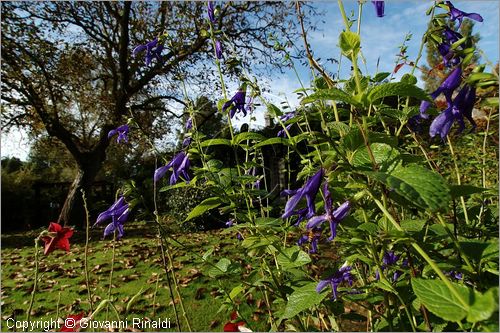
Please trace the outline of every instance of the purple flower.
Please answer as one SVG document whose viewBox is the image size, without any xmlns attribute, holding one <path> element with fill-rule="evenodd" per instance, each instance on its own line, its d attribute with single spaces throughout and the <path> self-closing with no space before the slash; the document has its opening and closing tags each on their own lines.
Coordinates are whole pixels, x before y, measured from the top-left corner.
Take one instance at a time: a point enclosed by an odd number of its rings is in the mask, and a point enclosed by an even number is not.
<svg viewBox="0 0 500 333">
<path fill-rule="evenodd" d="M 191 143 L 192 142 L 192 138 L 190 137 L 185 137 L 182 144 L 183 148 L 184 148 L 188 147 Z"/>
<path fill-rule="evenodd" d="M 306 227 L 308 229 L 312 229 L 322 224 L 323 222 L 328 221 L 330 225 L 331 235 L 328 240 L 332 241 L 336 237 L 336 233 L 337 225 L 348 215 L 350 208 L 350 202 L 348 201 L 345 202 L 335 210 L 333 210 L 332 200 L 331 195 L 329 191 L 327 182 L 326 181 L 323 187 L 323 191 L 325 207 L 325 214 L 318 216 L 314 216 L 307 222 Z"/>
<path fill-rule="evenodd" d="M 218 40 L 215 41 L 215 46 L 216 56 L 219 60 L 223 58 L 223 51 L 221 42 Z"/>
<path fill-rule="evenodd" d="M 450 270 L 452 271 L 443 272 L 447 275 L 455 279 L 456 280 L 462 280 L 463 278 L 463 277 L 462 273 L 455 270 Z"/>
<path fill-rule="evenodd" d="M 282 115 L 281 117 L 280 115 L 280 119 L 283 123 L 288 121 L 296 116 L 296 112 L 294 111 L 295 112 L 290 112 Z M 277 134 L 277 137 L 285 137 L 287 131 L 289 131 L 293 124 L 293 123 L 291 124 L 287 124 L 289 125 L 285 126 L 286 130 L 285 129 L 281 129 Z"/>
<path fill-rule="evenodd" d="M 117 201 L 104 212 L 100 213 L 94 225 L 95 226 L 111 218 L 112 222 L 107 225 L 104 231 L 104 237 L 108 236 L 116 230 L 118 232 L 117 239 L 120 239 L 124 234 L 123 225 L 127 220 L 128 216 L 130 212 L 129 204 L 125 202 L 125 199 L 122 195 Z"/>
<path fill-rule="evenodd" d="M 459 40 L 460 39 L 464 37 L 459 33 L 446 26 L 443 31 L 443 35 L 445 39 L 448 44 L 452 44 Z"/>
<path fill-rule="evenodd" d="M 213 1 L 208 1 L 207 6 L 207 12 L 209 19 L 211 23 L 215 23 L 216 22 L 215 17 L 215 9 Z"/>
<path fill-rule="evenodd" d="M 452 50 L 450 45 L 445 43 L 441 43 L 443 44 L 438 45 L 438 50 L 440 54 L 443 58 L 443 62 L 446 67 L 457 66 L 460 62 L 460 57 L 455 57 L 456 53 Z"/>
<path fill-rule="evenodd" d="M 396 264 L 400 257 L 400 256 L 396 255 L 393 251 L 389 251 L 384 254 L 382 261 L 383 263 L 381 267 L 384 272 L 387 268 Z M 403 273 L 402 271 L 396 270 L 393 275 L 392 280 L 392 282 L 395 282 Z M 380 278 L 380 274 L 378 270 L 375 273 L 375 279 L 378 281 Z M 405 266 L 404 260 L 403 262 L 403 266 Z"/>
<path fill-rule="evenodd" d="M 230 219 L 225 223 L 226 227 L 230 227 L 234 225 L 234 219 Z"/>
<path fill-rule="evenodd" d="M 135 57 L 140 53 L 146 50 L 145 62 L 147 66 L 149 66 L 153 58 L 155 58 L 159 61 L 161 61 L 161 54 L 164 48 L 164 45 L 159 43 L 157 36 L 155 39 L 145 44 L 135 47 L 132 53 L 133 53 L 134 58 Z"/>
<path fill-rule="evenodd" d="M 445 5 L 449 6 L 449 10 L 450 20 L 453 21 L 458 20 L 460 26 L 462 22 L 463 18 L 468 17 L 466 18 L 472 19 L 479 22 L 483 22 L 483 20 L 482 16 L 476 13 L 467 13 L 460 10 L 454 7 L 452 3 L 448 0 Z"/>
<path fill-rule="evenodd" d="M 309 234 L 310 235 L 304 235 L 299 238 L 297 242 L 297 245 L 301 246 L 307 243 L 311 243 L 311 249 L 310 247 L 309 253 L 317 253 L 318 251 L 318 242 L 321 236 L 321 228 L 316 228 L 312 230 L 311 230 Z"/>
<path fill-rule="evenodd" d="M 168 164 L 155 170 L 154 179 L 155 183 L 164 176 L 167 171 L 172 167 L 172 174 L 170 178 L 170 185 L 176 184 L 180 175 L 188 182 L 190 178 L 188 173 L 190 165 L 189 156 L 182 151 L 176 155 Z"/>
<path fill-rule="evenodd" d="M 457 66 L 442 83 L 431 95 L 432 98 L 435 99 L 442 93 L 444 94 L 449 106 L 452 104 L 452 95 L 455 89 L 460 85 L 461 81 L 461 77 L 462 71 L 460 66 Z M 427 101 L 422 101 L 420 108 L 420 114 L 421 118 L 425 119 L 429 118 L 426 112 L 429 107 L 431 103 Z"/>
<path fill-rule="evenodd" d="M 285 219 L 293 215 L 302 215 L 307 212 L 306 216 L 307 218 L 312 217 L 315 213 L 314 201 L 324 174 L 323 168 L 321 168 L 316 174 L 309 178 L 302 188 L 295 190 L 284 190 L 281 195 L 291 195 L 292 197 L 287 201 L 284 214 L 281 217 Z M 298 204 L 304 196 L 306 198 L 307 206 L 307 211 L 297 211 L 295 209 Z"/>
<path fill-rule="evenodd" d="M 239 241 L 242 241 L 243 239 L 243 235 L 242 237 L 241 233 L 238 232 L 236 236 Z"/>
<path fill-rule="evenodd" d="M 123 141 L 124 142 L 128 142 L 128 140 L 129 126 L 125 124 L 126 125 L 122 125 L 117 128 L 110 131 L 109 131 L 108 135 L 108 139 L 109 139 L 115 135 L 118 134 L 116 142 L 119 143 Z"/>
<path fill-rule="evenodd" d="M 190 116 L 186 122 L 185 127 L 185 129 L 189 131 L 190 130 L 192 129 L 193 123 L 192 119 Z"/>
<path fill-rule="evenodd" d="M 246 117 L 247 113 L 245 107 L 246 85 L 245 83 L 232 98 L 223 105 L 222 110 L 224 113 L 230 106 L 230 118 L 233 118 L 236 112 L 237 111 L 241 111 Z"/>
<path fill-rule="evenodd" d="M 384 1 L 372 1 L 375 7 L 377 17 L 383 17 L 384 15 L 384 5 L 385 7 Z"/>
<path fill-rule="evenodd" d="M 333 294 L 331 299 L 337 299 L 337 294 L 338 296 L 337 290 L 338 286 L 343 282 L 348 282 L 350 287 L 352 286 L 353 280 L 352 276 L 350 272 L 352 266 L 343 266 L 335 273 L 331 276 L 325 280 L 321 280 L 316 287 L 316 291 L 319 293 L 328 285 L 330 285 L 332 289 Z"/>
<path fill-rule="evenodd" d="M 281 129 L 279 132 L 278 130 L 277 137 L 283 137 L 287 136 L 287 132 L 289 132 L 291 127 L 292 127 L 293 124 L 290 124 L 285 127 L 286 128 L 286 132 L 285 129 Z"/>
</svg>

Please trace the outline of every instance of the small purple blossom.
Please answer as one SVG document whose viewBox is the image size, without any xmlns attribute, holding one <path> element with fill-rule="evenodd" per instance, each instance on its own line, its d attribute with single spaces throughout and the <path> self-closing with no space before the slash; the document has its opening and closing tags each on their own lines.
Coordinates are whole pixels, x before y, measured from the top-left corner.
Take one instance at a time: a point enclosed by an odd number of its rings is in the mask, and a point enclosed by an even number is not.
<svg viewBox="0 0 500 333">
<path fill-rule="evenodd" d="M 240 241 L 242 241 L 244 239 L 242 235 L 240 235 L 242 234 L 238 232 L 236 236 L 236 238 Z"/>
<path fill-rule="evenodd" d="M 183 141 L 182 146 L 184 148 L 188 147 L 191 143 L 192 142 L 192 138 L 190 137 L 185 137 Z"/>
<path fill-rule="evenodd" d="M 237 111 L 238 111 L 242 112 L 245 117 L 247 114 L 245 107 L 246 85 L 244 84 L 232 98 L 223 105 L 222 110 L 224 113 L 229 107 L 230 109 L 230 118 L 232 119 Z"/>
<path fill-rule="evenodd" d="M 462 273 L 455 270 L 453 270 L 449 271 L 443 272 L 447 275 L 451 277 L 456 280 L 461 280 L 463 279 L 463 275 Z"/>
<path fill-rule="evenodd" d="M 323 177 L 324 173 L 322 167 L 316 174 L 309 178 L 302 188 L 295 190 L 284 190 L 281 195 L 291 195 L 292 197 L 287 201 L 284 214 L 281 217 L 285 219 L 293 215 L 303 215 L 299 213 L 301 212 L 294 210 L 302 198 L 306 197 L 307 207 L 307 211 L 306 218 L 312 217 L 315 213 L 314 201 Z"/>
<path fill-rule="evenodd" d="M 111 218 L 112 222 L 107 225 L 104 231 L 104 237 L 108 236 L 116 230 L 118 234 L 117 235 L 117 239 L 120 239 L 124 234 L 123 224 L 127 221 L 128 216 L 130 212 L 129 204 L 125 202 L 125 199 L 122 195 L 117 201 L 105 211 L 100 213 L 94 225 L 95 226 Z"/>
<path fill-rule="evenodd" d="M 168 164 L 155 170 L 154 179 L 155 183 L 164 176 L 167 171 L 172 167 L 172 174 L 170 178 L 170 185 L 176 184 L 180 175 L 188 182 L 190 179 L 188 172 L 189 171 L 190 163 L 188 154 L 187 154 L 182 151 L 176 155 Z"/>
<path fill-rule="evenodd" d="M 193 126 L 193 122 L 191 117 L 190 116 L 186 122 L 185 127 L 185 128 L 187 131 L 191 130 Z"/>
<path fill-rule="evenodd" d="M 467 13 L 460 10 L 454 7 L 452 3 L 450 1 L 446 1 L 446 4 L 449 8 L 449 13 L 451 22 L 452 21 L 458 20 L 459 24 L 459 27 L 462 23 L 462 20 L 466 17 L 473 20 L 480 22 L 484 22 L 482 16 L 476 13 Z"/>
<path fill-rule="evenodd" d="M 208 1 L 207 6 L 207 12 L 210 22 L 214 24 L 216 22 L 215 15 L 215 6 L 213 1 Z"/>
<path fill-rule="evenodd" d="M 308 229 L 312 229 L 322 224 L 323 222 L 328 221 L 330 225 L 331 236 L 327 239 L 331 241 L 336 237 L 336 230 L 339 223 L 349 214 L 350 206 L 350 202 L 348 201 L 345 202 L 336 209 L 334 211 L 333 208 L 331 194 L 328 189 L 328 184 L 326 181 L 323 187 L 325 214 L 318 216 L 313 217 L 307 222 L 306 227 Z"/>
<path fill-rule="evenodd" d="M 338 295 L 337 287 L 343 282 L 349 283 L 349 286 L 352 286 L 353 278 L 350 272 L 352 268 L 349 266 L 343 266 L 336 272 L 331 276 L 325 280 L 321 280 L 316 287 L 316 291 L 319 293 L 328 285 L 330 285 L 332 289 L 333 294 L 332 295 L 332 299 L 336 300 Z"/>
<path fill-rule="evenodd" d="M 384 272 L 387 268 L 396 264 L 400 257 L 400 256 L 396 255 L 394 251 L 389 251 L 385 253 L 383 257 L 382 262 L 383 263 L 381 267 Z M 398 281 L 396 280 L 404 273 L 401 271 L 397 270 L 393 273 L 392 282 Z M 378 270 L 375 273 L 375 277 L 377 281 L 380 279 L 380 274 Z M 405 262 L 404 260 L 402 266 L 405 267 Z M 406 266 L 407 265 L 407 261 L 405 258 L 406 262 Z"/>
<path fill-rule="evenodd" d="M 321 236 L 321 228 L 316 228 L 310 232 L 313 234 L 309 235 L 303 235 L 298 239 L 297 244 L 297 245 L 301 246 L 305 244 L 310 243 L 311 247 L 309 251 L 309 253 L 317 253 L 318 251 L 318 242 Z"/>
<path fill-rule="evenodd" d="M 377 17 L 382 17 L 384 16 L 384 12 L 385 6 L 384 1 L 372 1 L 373 5 L 374 4 Z"/>
<path fill-rule="evenodd" d="M 219 60 L 223 58 L 223 50 L 221 42 L 218 40 L 216 40 L 215 43 L 215 50 L 217 59 L 219 59 Z"/>
<path fill-rule="evenodd" d="M 118 127 L 117 128 L 110 131 L 109 131 L 108 135 L 108 139 L 109 139 L 115 135 L 118 134 L 116 141 L 117 143 L 124 142 L 128 142 L 128 140 L 129 126 L 125 124 Z"/>
<path fill-rule="evenodd" d="M 294 111 L 282 115 L 281 117 L 280 115 L 280 120 L 284 123 L 292 119 L 296 116 L 296 112 Z M 289 131 L 293 124 L 293 123 L 285 126 L 286 130 L 285 129 L 281 129 L 277 134 L 277 137 L 285 137 L 287 132 Z"/>
<path fill-rule="evenodd" d="M 140 45 L 134 48 L 133 52 L 132 53 L 135 58 L 140 52 L 146 51 L 145 60 L 146 65 L 149 66 L 153 58 L 157 58 L 157 61 L 161 61 L 161 54 L 164 48 L 164 46 L 161 42 L 160 44 L 157 36 L 155 39 L 145 44 Z"/>
<path fill-rule="evenodd" d="M 230 219 L 225 223 L 226 227 L 230 227 L 234 225 L 234 219 Z"/>
</svg>

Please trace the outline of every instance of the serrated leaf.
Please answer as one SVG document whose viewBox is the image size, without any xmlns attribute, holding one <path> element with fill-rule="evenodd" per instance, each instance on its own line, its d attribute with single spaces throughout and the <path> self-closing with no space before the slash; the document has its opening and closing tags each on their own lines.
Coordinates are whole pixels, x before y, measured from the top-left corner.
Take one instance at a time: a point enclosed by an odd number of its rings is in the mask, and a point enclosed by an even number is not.
<svg viewBox="0 0 500 333">
<path fill-rule="evenodd" d="M 188 221 L 194 218 L 199 216 L 208 211 L 221 205 L 222 203 L 221 199 L 218 197 L 212 197 L 204 200 L 198 205 L 195 207 L 193 209 L 188 215 L 184 222 Z"/>
<path fill-rule="evenodd" d="M 358 53 L 360 48 L 360 36 L 356 33 L 349 31 L 344 31 L 340 34 L 339 39 L 339 45 L 342 52 L 346 57 L 357 56 Z"/>
<path fill-rule="evenodd" d="M 316 290 L 317 282 L 311 282 L 299 288 L 295 289 L 293 293 L 289 296 L 288 301 L 281 319 L 286 319 L 294 317 L 302 311 L 309 309 L 315 305 L 319 304 L 328 294 L 325 290 L 321 293 L 317 293 Z"/>
<path fill-rule="evenodd" d="M 393 164 L 398 160 L 399 154 L 398 150 L 386 144 L 382 143 L 373 143 L 369 145 L 372 153 L 376 163 L 380 166 L 380 170 L 387 170 L 388 167 Z M 356 167 L 362 167 L 370 169 L 372 168 L 372 162 L 369 155 L 368 149 L 365 147 L 360 147 L 355 153 L 352 159 L 352 164 Z"/>
<path fill-rule="evenodd" d="M 207 273 L 210 277 L 216 277 L 225 274 L 228 270 L 229 266 L 231 265 L 231 261 L 230 260 L 226 258 L 221 258 L 215 265 L 211 266 Z"/>
<path fill-rule="evenodd" d="M 242 132 L 235 136 L 234 141 L 234 143 L 239 144 L 237 143 L 248 140 L 261 141 L 267 138 L 266 137 L 258 133 L 254 132 Z"/>
<path fill-rule="evenodd" d="M 231 141 L 227 139 L 218 138 L 216 139 L 211 139 L 201 142 L 200 145 L 202 147 L 206 147 L 216 145 L 224 145 L 231 146 Z"/>
<path fill-rule="evenodd" d="M 359 105 L 359 103 L 354 97 L 339 89 L 335 88 L 331 88 L 329 89 L 323 89 L 316 92 L 301 100 L 301 104 L 306 104 L 314 102 L 321 100 L 326 100 L 341 101 L 350 104 L 355 105 Z"/>
<path fill-rule="evenodd" d="M 303 251 L 297 246 L 292 246 L 294 247 L 284 249 L 277 257 L 278 266 L 279 265 L 286 269 L 297 267 L 300 267 L 307 264 L 311 262 L 309 255 Z"/>
<path fill-rule="evenodd" d="M 424 306 L 430 311 L 436 315 L 446 320 L 458 322 L 465 318 L 468 315 L 469 307 L 465 307 L 441 280 L 427 280 L 419 278 L 413 278 L 411 282 L 412 288 L 416 295 Z M 467 287 L 455 283 L 451 283 L 463 300 L 469 300 L 469 291 Z"/>
<path fill-rule="evenodd" d="M 399 167 L 390 173 L 378 172 L 370 172 L 366 171 L 365 173 L 384 184 L 406 199 L 410 202 L 419 207 L 433 211 L 448 207 L 451 198 L 448 187 L 445 181 L 440 175 L 421 166 L 413 164 L 403 167 Z"/>
<path fill-rule="evenodd" d="M 257 148 L 268 145 L 279 144 L 287 145 L 289 144 L 289 140 L 287 139 L 276 137 L 272 138 L 270 138 L 259 143 L 255 145 L 254 144 L 254 148 Z"/>
<path fill-rule="evenodd" d="M 391 96 L 410 97 L 414 97 L 418 99 L 423 100 L 431 101 L 430 97 L 425 91 L 418 87 L 414 85 L 402 82 L 394 82 L 392 83 L 387 83 L 379 85 L 370 90 L 368 94 L 367 98 L 370 103 L 373 103 L 378 100 L 385 97 Z"/>
</svg>

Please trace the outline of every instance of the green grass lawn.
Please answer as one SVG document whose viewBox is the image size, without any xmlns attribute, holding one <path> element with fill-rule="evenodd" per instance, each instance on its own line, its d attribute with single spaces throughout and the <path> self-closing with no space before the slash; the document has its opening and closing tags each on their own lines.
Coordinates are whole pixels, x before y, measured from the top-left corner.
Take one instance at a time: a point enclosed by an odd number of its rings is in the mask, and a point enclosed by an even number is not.
<svg viewBox="0 0 500 333">
<path fill-rule="evenodd" d="M 172 325 L 172 330 L 177 330 L 172 301 L 168 287 L 155 225 L 151 223 L 127 223 L 125 238 L 116 242 L 114 267 L 111 285 L 111 296 L 121 317 L 131 322 L 133 318 L 169 318 Z M 174 235 L 186 247 L 172 246 L 172 257 L 181 295 L 194 331 L 222 331 L 223 325 L 229 320 L 231 310 L 225 309 L 218 313 L 226 293 L 241 282 L 242 276 L 226 277 L 215 280 L 206 275 L 207 267 L 195 253 L 202 255 L 212 247 L 214 258 L 227 257 L 241 264 L 241 274 L 246 275 L 245 263 L 234 234 L 218 230 L 205 232 Z M 40 280 L 32 312 L 32 320 L 65 318 L 69 315 L 83 312 L 88 314 L 90 309 L 84 272 L 84 232 L 79 231 L 71 238 L 71 252 L 56 251 L 47 256 L 40 255 Z M 34 279 L 34 251 L 33 240 L 40 230 L 27 233 L 2 235 L 2 320 L 1 331 L 8 331 L 6 320 L 11 317 L 21 320 L 25 320 Z M 113 253 L 113 240 L 102 240 L 102 228 L 91 232 L 88 262 L 90 273 L 90 284 L 95 306 L 103 299 L 107 299 Z M 261 293 L 256 292 L 238 297 L 233 301 L 240 305 L 240 312 L 252 329 L 257 331 L 268 330 Z M 126 313 L 126 308 L 131 298 L 140 292 Z M 106 311 L 102 311 L 96 319 L 101 320 L 106 319 Z M 182 330 L 188 331 L 180 313 Z M 113 313 L 109 311 L 109 320 L 115 320 Z M 177 310 L 181 310 L 176 298 Z M 157 282 L 159 287 L 155 293 Z"/>
</svg>

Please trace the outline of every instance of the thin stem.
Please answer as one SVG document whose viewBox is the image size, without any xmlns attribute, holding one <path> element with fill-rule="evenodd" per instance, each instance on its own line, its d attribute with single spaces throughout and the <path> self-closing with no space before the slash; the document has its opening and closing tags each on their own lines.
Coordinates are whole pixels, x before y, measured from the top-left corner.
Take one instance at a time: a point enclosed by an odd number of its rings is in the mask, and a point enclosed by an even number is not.
<svg viewBox="0 0 500 333">
<path fill-rule="evenodd" d="M 90 281 L 88 265 L 88 255 L 89 233 L 89 211 L 88 211 L 86 198 L 84 190 L 82 188 L 81 193 L 82 191 L 82 196 L 86 218 L 86 236 L 84 252 L 84 263 L 85 277 L 88 297 L 90 305 L 90 312 L 93 312 L 93 301 L 91 293 L 90 285 Z"/>
<path fill-rule="evenodd" d="M 29 324 L 31 316 L 31 313 L 34 302 L 36 292 L 38 284 L 39 263 L 39 258 L 38 254 L 39 250 L 38 247 L 38 243 L 40 239 L 38 236 L 35 240 L 35 256 L 34 261 L 35 259 L 35 265 L 34 282 L 33 289 L 31 293 L 31 296 L 29 306 L 27 312 L 27 319 L 26 319 L 28 323 Z"/>
<path fill-rule="evenodd" d="M 156 298 L 158 290 L 159 282 L 159 275 L 158 273 L 155 286 L 155 290 L 153 296 L 153 318 L 156 317 Z"/>
<path fill-rule="evenodd" d="M 113 236 L 112 251 L 112 255 L 111 268 L 109 277 L 108 296 L 107 298 L 111 301 L 111 297 L 112 281 L 114 269 L 115 257 L 116 251 L 115 253 L 116 235 L 116 231 L 115 229 Z M 110 307 L 107 307 L 106 314 L 106 321 L 108 320 L 109 308 Z M 115 218 L 113 215 L 113 219 Z"/>
<path fill-rule="evenodd" d="M 416 68 L 417 68 L 418 62 L 419 62 L 421 58 L 423 53 L 423 49 L 425 44 L 426 38 L 426 33 L 424 33 L 424 35 L 422 37 L 417 57 L 410 72 L 411 75 L 413 75 Z M 434 17 L 435 11 L 435 6 L 434 6 L 431 12 L 431 16 L 429 21 L 432 21 Z"/>
<path fill-rule="evenodd" d="M 457 181 L 457 185 L 461 185 L 461 176 L 456 157 L 454 151 L 452 143 L 448 135 L 447 137 L 447 141 L 450 151 L 452 158 L 452 160 L 454 164 Z M 467 225 L 469 225 L 469 221 L 467 209 L 465 202 L 465 200 L 463 196 L 461 196 L 460 199 L 465 219 Z"/>
</svg>

